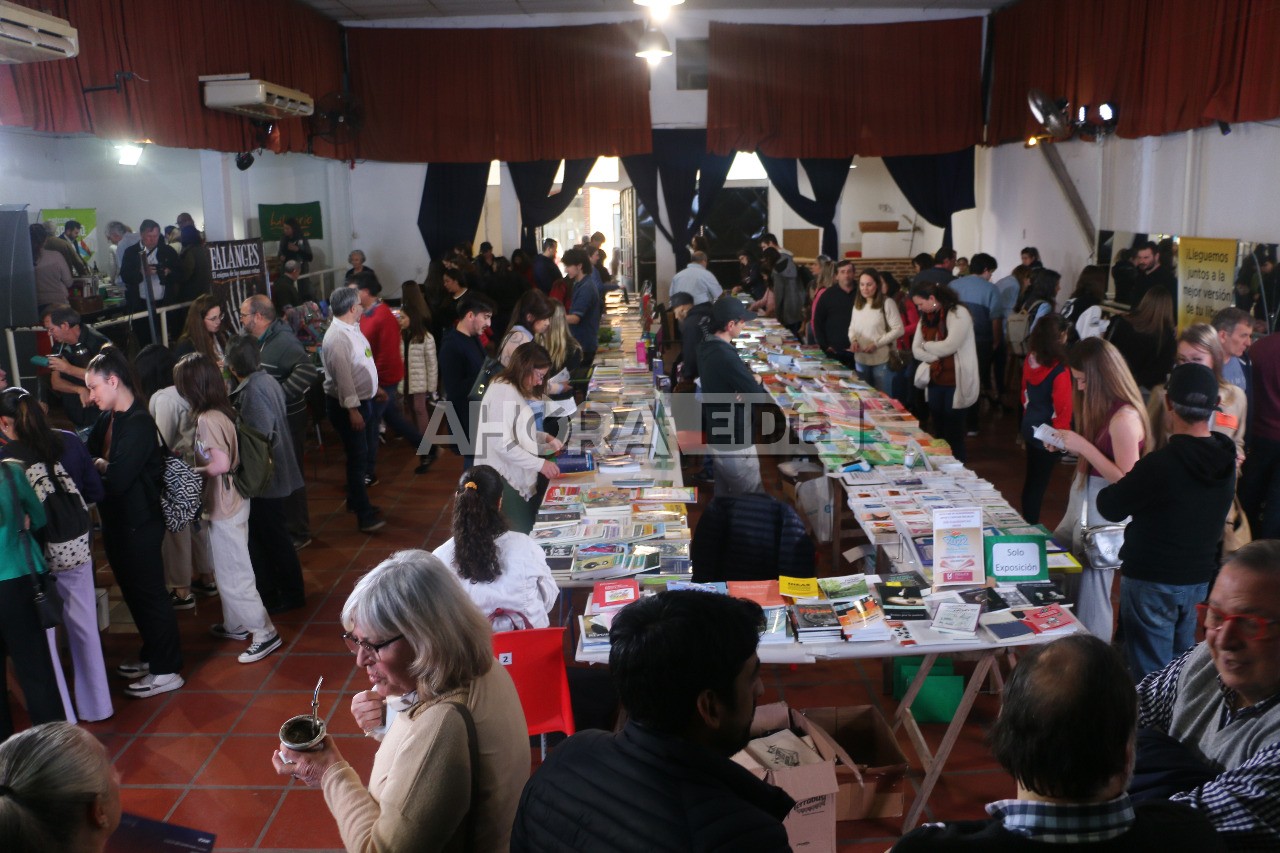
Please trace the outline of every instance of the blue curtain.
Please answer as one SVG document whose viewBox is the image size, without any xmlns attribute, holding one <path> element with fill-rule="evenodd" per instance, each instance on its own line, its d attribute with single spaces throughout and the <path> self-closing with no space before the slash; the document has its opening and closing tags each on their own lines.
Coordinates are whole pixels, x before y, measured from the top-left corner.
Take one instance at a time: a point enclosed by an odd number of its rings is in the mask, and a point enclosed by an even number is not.
<svg viewBox="0 0 1280 853">
<path fill-rule="evenodd" d="M 822 228 L 822 254 L 834 259 L 838 256 L 839 236 L 834 223 L 837 206 L 849 172 L 852 158 L 800 158 L 798 162 L 804 169 L 810 181 L 814 198 L 805 197 L 799 190 L 797 160 L 790 158 L 776 158 L 757 152 L 771 183 L 791 209 L 808 223 Z"/>
<path fill-rule="evenodd" d="M 885 157 L 884 162 L 894 180 L 914 209 L 931 224 L 944 229 L 942 246 L 949 249 L 952 245 L 951 214 L 975 207 L 974 186 L 974 165 L 975 149 L 971 147 L 959 151 L 936 155 Z"/>
<path fill-rule="evenodd" d="M 485 201 L 489 162 L 477 163 L 433 163 L 428 166 L 417 223 L 429 255 L 432 260 L 440 260 L 457 244 L 471 242 L 475 237 L 482 214 Z"/>
<path fill-rule="evenodd" d="M 592 157 L 564 161 L 564 176 L 560 191 L 551 196 L 555 176 L 560 166 L 561 160 L 545 160 L 507 163 L 519 204 L 522 224 L 521 247 L 526 253 L 537 253 L 540 248 L 537 244 L 537 229 L 553 221 L 567 209 L 583 186 L 597 158 Z"/>
<path fill-rule="evenodd" d="M 688 245 L 694 232 L 701 226 L 724 184 L 733 159 L 732 155 L 716 155 L 706 152 L 706 129 L 681 129 L 677 130 L 653 130 L 653 153 L 623 157 L 622 161 L 641 201 L 654 217 L 655 225 L 671 245 L 676 257 L 677 270 L 683 268 L 690 260 Z M 667 225 L 663 224 L 658 214 L 658 181 L 662 186 Z"/>
</svg>

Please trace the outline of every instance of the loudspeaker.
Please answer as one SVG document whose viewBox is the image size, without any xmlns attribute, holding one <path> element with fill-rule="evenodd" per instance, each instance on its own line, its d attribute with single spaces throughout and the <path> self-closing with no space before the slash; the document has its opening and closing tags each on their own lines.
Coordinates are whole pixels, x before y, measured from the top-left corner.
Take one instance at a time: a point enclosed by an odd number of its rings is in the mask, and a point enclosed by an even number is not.
<svg viewBox="0 0 1280 853">
<path fill-rule="evenodd" d="M 37 309 L 34 270 L 28 217 L 24 206 L 0 206 L 0 328 L 37 325 L 39 321 Z"/>
</svg>

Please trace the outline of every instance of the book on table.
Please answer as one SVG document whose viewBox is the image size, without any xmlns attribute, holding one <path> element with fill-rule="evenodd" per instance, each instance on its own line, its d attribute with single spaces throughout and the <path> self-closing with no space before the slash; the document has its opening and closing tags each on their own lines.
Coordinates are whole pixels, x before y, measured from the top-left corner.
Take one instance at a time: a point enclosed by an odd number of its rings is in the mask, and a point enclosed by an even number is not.
<svg viewBox="0 0 1280 853">
<path fill-rule="evenodd" d="M 764 619 L 764 627 L 760 636 L 760 644 L 773 644 L 790 642 L 794 640 L 794 635 L 785 605 L 763 607 Z"/>
<path fill-rule="evenodd" d="M 895 620 L 926 620 L 930 618 L 925 602 L 924 587 L 918 586 L 896 586 L 883 583 L 876 583 L 876 594 L 879 599 L 886 619 Z"/>
<path fill-rule="evenodd" d="M 770 580 L 740 581 L 727 581 L 728 595 L 753 601 L 764 607 L 784 606 L 786 603 L 779 591 L 779 582 L 775 579 Z"/>
<path fill-rule="evenodd" d="M 797 640 L 802 643 L 811 642 L 828 642 L 842 639 L 840 621 L 830 603 L 823 601 L 798 603 L 791 606 Z"/>
<path fill-rule="evenodd" d="M 1012 611 L 1006 610 L 995 613 L 985 614 L 980 618 L 980 631 L 985 634 L 987 639 L 1000 644 L 1013 644 L 1024 643 L 1034 638 L 1037 634 L 1031 627 L 1013 615 Z"/>
<path fill-rule="evenodd" d="M 1022 622 L 1038 634 L 1042 634 L 1060 632 L 1064 633 L 1074 629 L 1075 625 L 1079 624 L 1067 609 L 1056 604 L 1050 604 L 1042 607 L 1036 607 L 1022 612 Z"/>
<path fill-rule="evenodd" d="M 617 614 L 610 612 L 578 616 L 579 620 L 583 649 L 609 647 L 609 633 L 613 617 Z"/>
<path fill-rule="evenodd" d="M 596 468 L 596 462 L 592 451 L 574 452 L 562 450 L 554 455 L 552 460 L 562 474 L 575 474 L 593 472 Z"/>
<path fill-rule="evenodd" d="M 1016 587 L 1026 598 L 1030 604 L 1038 606 L 1065 602 L 1068 598 L 1057 585 L 1050 581 L 1041 581 L 1039 582 L 1031 582 L 1017 583 Z"/>
<path fill-rule="evenodd" d="M 951 601 L 944 601 L 939 604 L 934 614 L 930 627 L 937 632 L 971 638 L 975 636 L 983 606 L 979 604 Z"/>
<path fill-rule="evenodd" d="M 867 595 L 869 591 L 868 583 L 865 574 L 854 574 L 842 576 L 817 579 L 818 586 L 828 599 L 844 598 Z"/>
<path fill-rule="evenodd" d="M 638 600 L 640 596 L 640 590 L 638 582 L 633 578 L 606 580 L 598 582 L 594 585 L 591 599 L 596 612 L 602 612 L 609 609 L 620 609 Z"/>
</svg>

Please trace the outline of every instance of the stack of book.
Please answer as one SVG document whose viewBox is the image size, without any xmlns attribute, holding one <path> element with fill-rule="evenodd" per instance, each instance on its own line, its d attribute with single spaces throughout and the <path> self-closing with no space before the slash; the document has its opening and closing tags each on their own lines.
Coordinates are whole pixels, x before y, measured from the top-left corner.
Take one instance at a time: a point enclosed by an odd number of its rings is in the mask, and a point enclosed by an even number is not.
<svg viewBox="0 0 1280 853">
<path fill-rule="evenodd" d="M 842 629 L 838 616 L 830 603 L 823 601 L 803 601 L 792 605 L 791 612 L 796 638 L 800 643 L 827 643 L 842 640 Z"/>
</svg>

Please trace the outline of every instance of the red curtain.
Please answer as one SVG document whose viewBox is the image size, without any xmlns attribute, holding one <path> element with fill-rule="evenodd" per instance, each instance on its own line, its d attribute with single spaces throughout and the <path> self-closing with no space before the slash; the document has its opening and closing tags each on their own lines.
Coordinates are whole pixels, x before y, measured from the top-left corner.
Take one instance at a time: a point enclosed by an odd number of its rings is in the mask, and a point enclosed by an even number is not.
<svg viewBox="0 0 1280 853">
<path fill-rule="evenodd" d="M 428 162 L 530 161 L 644 153 L 651 149 L 648 67 L 633 54 L 640 30 L 637 24 L 521 29 L 404 29 L 360 28 L 347 30 L 352 88 L 365 107 L 366 125 L 355 145 L 358 157 L 383 161 Z"/>
<path fill-rule="evenodd" d="M 823 158 L 936 154 L 959 150 L 982 141 L 981 71 L 982 18 L 968 18 L 936 22 L 841 26 L 709 25 L 708 150 L 717 154 L 759 150 L 770 156 Z"/>
<path fill-rule="evenodd" d="M 1275 47 L 1280 38 L 1280 5 L 1274 0 L 1025 0 L 993 14 L 993 71 L 988 141 L 994 144 L 1019 140 L 1040 132 L 1027 107 L 1027 90 L 1037 87 L 1053 98 L 1067 98 L 1074 105 L 1111 102 L 1117 107 L 1117 134 L 1133 138 L 1198 128 L 1216 121 L 1256 121 L 1280 117 L 1280 66 Z"/>
<path fill-rule="evenodd" d="M 341 88 L 342 43 L 340 26 L 294 0 L 263 3 L 252 0 L 221 0 L 217 3 L 186 4 L 176 13 L 146 0 L 19 0 L 23 5 L 44 8 L 72 23 L 80 34 L 80 54 L 75 59 L 13 66 L 13 76 L 23 119 L 36 130 L 59 133 L 90 133 L 111 139 L 143 139 L 169 147 L 240 151 L 255 147 L 256 132 L 246 118 L 205 108 L 199 76 L 243 72 L 317 97 Z M 305 151 L 308 143 L 302 118 L 279 121 L 281 151 Z M 116 72 L 134 72 L 136 78 L 124 83 L 121 91 L 82 93 L 83 88 L 114 84 Z M 0 85 L 0 106 L 5 102 Z M 315 153 L 333 154 L 330 148 Z"/>
</svg>

